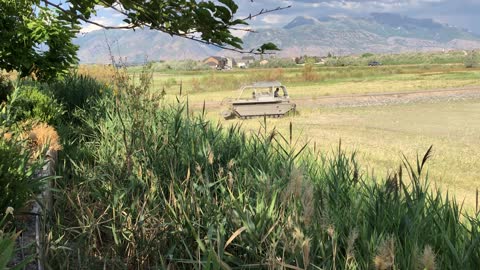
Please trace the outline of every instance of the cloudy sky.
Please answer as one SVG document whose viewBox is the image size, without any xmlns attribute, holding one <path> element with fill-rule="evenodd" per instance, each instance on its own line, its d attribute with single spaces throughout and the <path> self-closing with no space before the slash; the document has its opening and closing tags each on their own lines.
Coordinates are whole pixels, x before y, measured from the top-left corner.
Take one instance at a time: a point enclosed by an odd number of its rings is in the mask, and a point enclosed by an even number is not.
<svg viewBox="0 0 480 270">
<path fill-rule="evenodd" d="M 438 22 L 452 25 L 467 29 L 480 34 L 480 0 L 252 0 L 234 0 L 240 6 L 238 14 L 241 17 L 248 16 L 249 13 L 254 14 L 263 9 L 272 9 L 278 7 L 282 7 L 292 5 L 289 9 L 278 11 L 260 16 L 249 22 L 253 28 L 266 27 L 274 27 L 283 26 L 293 19 L 298 16 L 308 16 L 317 18 L 327 16 L 355 16 L 364 17 L 373 12 L 385 12 L 396 13 L 416 18 L 430 18 Z M 111 24 L 121 24 L 121 17 L 112 11 L 103 9 L 98 11 L 98 14 L 95 20 L 102 23 Z M 84 25 L 84 33 L 98 28 L 92 25 Z"/>
</svg>

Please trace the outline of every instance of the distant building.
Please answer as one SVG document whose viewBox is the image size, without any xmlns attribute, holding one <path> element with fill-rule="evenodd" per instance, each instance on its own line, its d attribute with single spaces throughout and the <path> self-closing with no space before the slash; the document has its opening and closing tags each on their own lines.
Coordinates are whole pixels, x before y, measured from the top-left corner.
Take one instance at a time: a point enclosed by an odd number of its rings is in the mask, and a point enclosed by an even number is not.
<svg viewBox="0 0 480 270">
<path fill-rule="evenodd" d="M 246 63 L 246 65 L 253 64 L 256 60 L 254 56 L 243 56 L 241 59 L 241 61 Z"/>
<path fill-rule="evenodd" d="M 230 57 L 225 58 L 226 60 L 226 66 L 225 64 L 224 69 L 232 69 L 237 65 L 235 59 Z"/>
<path fill-rule="evenodd" d="M 268 64 L 269 62 L 269 61 L 265 59 L 263 60 L 262 60 L 258 63 L 263 66 L 264 65 Z"/>
<path fill-rule="evenodd" d="M 213 69 L 222 69 L 225 67 L 226 63 L 227 62 L 225 58 L 217 56 L 211 56 L 203 60 L 203 63 L 207 65 Z"/>
<path fill-rule="evenodd" d="M 203 63 L 209 66 L 213 69 L 232 69 L 236 64 L 235 60 L 233 58 L 227 57 L 213 56 L 211 56 L 203 60 Z"/>
<path fill-rule="evenodd" d="M 247 68 L 247 63 L 239 61 L 237 61 L 237 65 L 235 65 L 239 68 Z"/>
</svg>

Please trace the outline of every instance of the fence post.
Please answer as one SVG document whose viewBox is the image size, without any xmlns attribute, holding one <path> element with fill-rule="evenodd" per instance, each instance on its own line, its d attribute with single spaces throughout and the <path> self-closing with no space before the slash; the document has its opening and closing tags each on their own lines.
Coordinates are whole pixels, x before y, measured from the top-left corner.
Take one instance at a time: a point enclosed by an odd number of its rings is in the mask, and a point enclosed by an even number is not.
<svg viewBox="0 0 480 270">
<path fill-rule="evenodd" d="M 476 192 L 476 206 L 475 210 L 476 209 L 475 213 L 477 216 L 479 212 L 480 214 L 479 203 L 479 190 L 477 187 Z"/>
</svg>

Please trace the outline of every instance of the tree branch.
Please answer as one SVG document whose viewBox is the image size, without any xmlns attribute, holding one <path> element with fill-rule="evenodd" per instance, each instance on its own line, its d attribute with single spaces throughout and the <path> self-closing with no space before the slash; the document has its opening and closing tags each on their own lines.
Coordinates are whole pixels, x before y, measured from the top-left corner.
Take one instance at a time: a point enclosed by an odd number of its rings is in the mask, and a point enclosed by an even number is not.
<svg viewBox="0 0 480 270">
<path fill-rule="evenodd" d="M 284 10 L 292 7 L 290 6 L 292 5 L 287 5 L 289 6 L 280 7 L 280 6 L 274 9 L 261 9 L 260 12 L 257 13 L 252 15 L 253 14 L 248 14 L 250 15 L 246 17 L 241 20 L 250 20 L 258 16 L 263 15 L 267 13 L 275 12 L 277 11 Z"/>
<path fill-rule="evenodd" d="M 159 26 L 153 27 L 149 23 L 144 23 L 137 25 L 132 24 L 125 26 L 111 26 L 102 24 L 91 20 L 87 18 L 81 14 L 71 14 L 76 18 L 86 23 L 92 24 L 106 30 L 113 29 L 134 29 L 138 27 L 148 27 L 153 30 L 157 30 L 165 33 L 170 35 L 188 39 L 204 44 L 211 45 L 222 49 L 244 54 L 274 54 L 272 53 L 266 53 L 256 52 L 255 49 L 247 50 L 239 49 L 226 45 L 215 43 L 210 42 L 194 36 L 194 34 L 201 33 L 195 31 L 183 33 L 174 32 Z M 264 14 L 278 11 L 290 8 L 291 6 L 290 4 L 289 6 L 279 7 L 272 9 L 261 9 L 259 13 L 254 14 L 250 14 L 242 20 L 251 20 L 251 19 Z M 53 3 L 49 0 L 42 0 L 48 7 L 48 5 L 53 7 L 68 15 L 71 12 L 62 7 L 58 4 Z M 103 0 L 101 2 L 105 5 L 117 12 L 125 16 L 129 14 L 120 8 L 114 6 Z M 245 28 L 238 28 L 229 26 L 230 30 L 244 31 L 249 32 L 256 33 L 256 31 L 251 29 Z"/>
<path fill-rule="evenodd" d="M 87 23 L 95 25 L 100 27 L 104 29 L 132 29 L 136 27 L 134 25 L 122 26 L 110 26 L 104 25 L 100 23 L 95 22 L 84 17 L 83 15 L 79 14 L 77 15 L 76 13 L 75 17 Z M 47 6 L 49 5 L 56 8 L 62 12 L 66 14 L 70 13 L 69 12 L 69 11 L 60 6 L 60 4 L 56 4 L 51 2 L 48 0 L 42 0 Z"/>
</svg>

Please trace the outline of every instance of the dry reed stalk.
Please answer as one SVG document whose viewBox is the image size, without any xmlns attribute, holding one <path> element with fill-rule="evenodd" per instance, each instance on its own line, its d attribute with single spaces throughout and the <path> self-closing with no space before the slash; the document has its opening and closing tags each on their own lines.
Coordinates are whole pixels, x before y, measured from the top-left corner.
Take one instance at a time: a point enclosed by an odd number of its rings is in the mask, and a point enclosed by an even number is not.
<svg viewBox="0 0 480 270">
<path fill-rule="evenodd" d="M 336 269 L 336 261 L 337 249 L 337 245 L 335 237 L 335 228 L 333 225 L 329 225 L 327 229 L 327 232 L 330 238 L 331 238 L 333 251 L 332 257 L 333 259 L 333 269 Z"/>
<path fill-rule="evenodd" d="M 213 150 L 210 150 L 208 156 L 208 162 L 211 166 L 213 164 L 214 158 Z"/>
<path fill-rule="evenodd" d="M 435 254 L 432 249 L 431 246 L 427 245 L 426 245 L 419 260 L 417 269 L 426 270 L 435 270 L 436 268 L 436 264 L 435 262 L 436 258 Z"/>
<path fill-rule="evenodd" d="M 314 212 L 314 204 L 313 187 L 309 186 L 304 189 L 304 190 L 302 198 L 303 214 L 303 220 L 306 225 L 312 224 L 311 223 Z"/>
<path fill-rule="evenodd" d="M 298 169 L 294 167 L 291 172 L 291 173 L 287 189 L 286 190 L 286 196 L 288 197 L 292 195 L 297 199 L 301 197 L 303 184 L 303 173 Z"/>
<path fill-rule="evenodd" d="M 348 265 L 353 261 L 355 260 L 355 256 L 354 251 L 355 251 L 354 246 L 355 242 L 359 235 L 358 230 L 358 229 L 354 228 L 350 233 L 347 241 L 346 260 L 346 264 Z"/>
<path fill-rule="evenodd" d="M 382 241 L 382 242 L 377 249 L 377 254 L 374 258 L 374 265 L 376 270 L 384 270 L 393 269 L 395 261 L 395 245 L 394 238 L 392 237 L 388 237 L 388 238 Z"/>
<path fill-rule="evenodd" d="M 233 185 L 234 181 L 232 172 L 228 171 L 228 186 L 230 189 L 231 190 L 233 189 Z"/>
<path fill-rule="evenodd" d="M 228 168 L 226 169 L 231 170 L 235 164 L 235 160 L 233 159 L 232 159 L 228 162 L 227 167 Z"/>
<path fill-rule="evenodd" d="M 303 257 L 304 269 L 308 269 L 308 267 L 310 263 L 310 239 L 308 238 L 304 240 L 302 248 Z"/>
<path fill-rule="evenodd" d="M 475 207 L 476 211 L 476 215 L 477 214 L 480 212 L 479 205 L 479 190 L 477 187 L 476 192 L 476 209 Z"/>
</svg>

